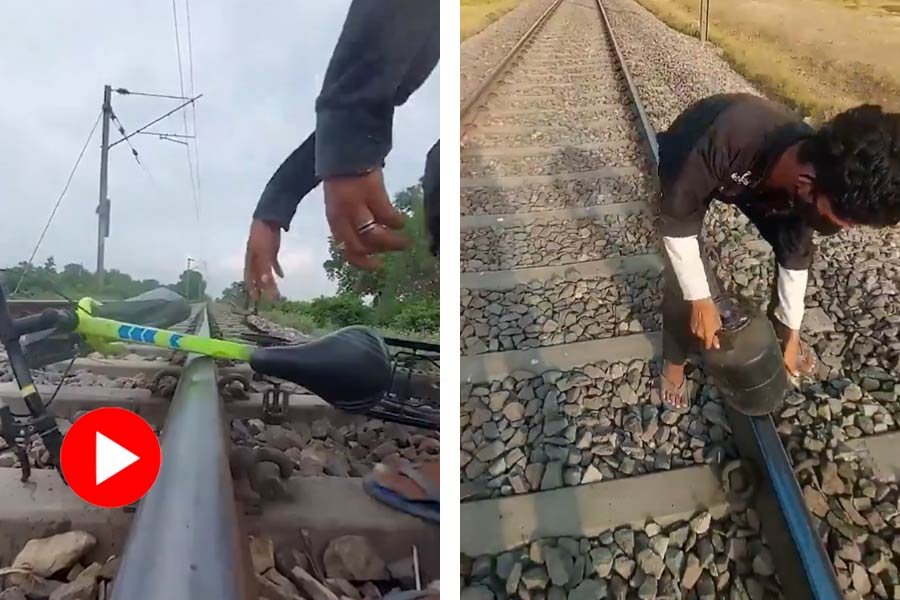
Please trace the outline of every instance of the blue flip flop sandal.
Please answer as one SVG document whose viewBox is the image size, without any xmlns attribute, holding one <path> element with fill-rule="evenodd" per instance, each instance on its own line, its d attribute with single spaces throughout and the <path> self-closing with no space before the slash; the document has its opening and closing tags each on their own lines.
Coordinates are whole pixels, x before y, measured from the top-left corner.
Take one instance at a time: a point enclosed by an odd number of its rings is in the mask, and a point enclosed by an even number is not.
<svg viewBox="0 0 900 600">
<path fill-rule="evenodd" d="M 439 523 L 440 490 L 436 489 L 433 483 L 429 480 L 412 465 L 405 465 L 397 471 L 416 483 L 425 493 L 428 499 L 423 501 L 416 501 L 410 500 L 379 484 L 375 477 L 375 471 L 364 477 L 363 484 L 365 491 L 375 499 L 393 508 L 434 523 Z M 376 469 L 389 469 L 384 465 L 377 465 Z"/>
</svg>

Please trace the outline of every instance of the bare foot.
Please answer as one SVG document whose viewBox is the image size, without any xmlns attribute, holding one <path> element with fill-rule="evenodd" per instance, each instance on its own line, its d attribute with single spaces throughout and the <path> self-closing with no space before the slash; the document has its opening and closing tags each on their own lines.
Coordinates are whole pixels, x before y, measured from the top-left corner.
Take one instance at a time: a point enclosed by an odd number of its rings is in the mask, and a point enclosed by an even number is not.
<svg viewBox="0 0 900 600">
<path fill-rule="evenodd" d="M 805 376 L 812 376 L 815 372 L 817 365 L 817 358 L 815 353 L 811 347 L 806 342 L 801 340 L 800 345 L 799 359 L 797 367 L 801 374 Z"/>
<path fill-rule="evenodd" d="M 689 408 L 689 400 L 685 378 L 685 364 L 678 365 L 667 361 L 663 365 L 661 385 L 661 399 L 663 403 L 677 410 L 685 410 Z"/>
</svg>

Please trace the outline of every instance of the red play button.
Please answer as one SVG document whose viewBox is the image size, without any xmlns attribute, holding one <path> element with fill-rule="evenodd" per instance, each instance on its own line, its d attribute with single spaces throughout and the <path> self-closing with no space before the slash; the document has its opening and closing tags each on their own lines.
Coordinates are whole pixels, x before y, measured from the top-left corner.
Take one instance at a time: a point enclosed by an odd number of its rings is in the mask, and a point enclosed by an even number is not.
<svg viewBox="0 0 900 600">
<path fill-rule="evenodd" d="M 117 408 L 105 408 L 92 411 L 77 420 L 64 437 L 61 452 L 61 463 L 63 474 L 71 488 L 82 500 L 91 504 L 108 508 L 116 508 L 130 504 L 143 497 L 156 480 L 161 464 L 161 451 L 157 437 L 147 422 L 133 412 Z"/>
</svg>

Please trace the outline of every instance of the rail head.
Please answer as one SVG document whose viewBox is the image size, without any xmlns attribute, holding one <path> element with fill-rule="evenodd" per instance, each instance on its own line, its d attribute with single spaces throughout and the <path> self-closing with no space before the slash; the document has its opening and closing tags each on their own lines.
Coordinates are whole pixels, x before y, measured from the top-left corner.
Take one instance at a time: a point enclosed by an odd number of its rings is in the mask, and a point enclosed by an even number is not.
<svg viewBox="0 0 900 600">
<path fill-rule="evenodd" d="M 554 0 L 551 4 L 513 46 L 500 62 L 476 88 L 465 101 L 461 109 L 461 134 L 471 124 L 478 106 L 489 88 L 493 86 L 500 74 L 504 71 L 514 58 L 560 5 L 563 0 Z"/>
<path fill-rule="evenodd" d="M 615 36 L 605 8 L 601 0 L 595 0 L 616 58 L 618 64 L 626 81 L 626 86 L 639 120 L 641 132 L 649 148 L 655 167 L 659 166 L 659 149 L 656 133 L 642 102 L 635 82 L 628 68 Z"/>
<path fill-rule="evenodd" d="M 112 600 L 186 600 L 198 598 L 215 598 L 223 600 L 245 600 L 247 590 L 246 561 L 228 460 L 224 411 L 216 384 L 215 364 L 212 358 L 191 354 L 183 368 L 167 419 L 161 443 L 163 458 L 161 470 L 152 488 L 141 501 L 131 529 L 113 591 Z M 199 312 L 195 332 L 199 335 L 209 335 L 209 317 L 207 307 Z"/>
</svg>

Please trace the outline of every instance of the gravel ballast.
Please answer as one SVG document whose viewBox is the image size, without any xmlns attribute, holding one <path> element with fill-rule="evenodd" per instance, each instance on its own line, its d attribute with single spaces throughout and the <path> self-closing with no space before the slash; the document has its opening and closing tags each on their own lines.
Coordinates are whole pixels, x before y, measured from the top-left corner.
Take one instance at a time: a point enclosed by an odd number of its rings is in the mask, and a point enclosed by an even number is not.
<svg viewBox="0 0 900 600">
<path fill-rule="evenodd" d="M 687 598 L 714 600 L 719 598 L 760 600 L 778 597 L 772 557 L 761 538 L 759 516 L 752 510 L 714 521 L 708 513 L 702 513 L 687 522 L 680 522 L 664 528 L 651 520 L 642 528 L 625 527 L 605 532 L 594 538 L 546 538 L 496 556 L 463 557 L 461 563 L 464 581 L 463 598 L 554 598 L 574 600 L 595 600 L 603 598 L 622 600 L 636 598 L 643 600 Z"/>
<path fill-rule="evenodd" d="M 621 215 L 606 215 L 585 219 L 538 222 L 521 226 L 499 226 L 466 231 L 461 234 L 461 268 L 463 272 L 477 272 L 565 264 L 654 253 L 657 245 L 653 218 L 644 212 Z"/>
<path fill-rule="evenodd" d="M 497 67 L 504 57 L 521 37 L 551 4 L 553 0 L 525 0 L 518 7 L 490 25 L 482 31 L 463 42 L 460 48 L 460 93 L 461 103 L 465 101 L 487 75 Z"/>
<path fill-rule="evenodd" d="M 463 213 L 472 215 L 537 212 L 635 201 L 650 194 L 656 183 L 644 174 L 632 177 L 603 177 L 582 181 L 564 181 L 547 184 L 528 185 L 515 189 L 477 188 L 462 190 Z"/>
<path fill-rule="evenodd" d="M 694 371 L 692 383 L 702 399 L 683 415 L 662 406 L 654 387 L 658 367 L 655 361 L 634 360 L 629 362 L 597 363 L 566 371 L 552 370 L 537 374 L 521 371 L 500 380 L 466 387 L 462 406 L 461 483 L 474 485 L 469 499 L 533 492 L 614 479 L 697 464 L 721 462 L 725 456 L 735 454 L 730 444 L 730 430 L 715 387 L 702 380 L 702 372 Z"/>
<path fill-rule="evenodd" d="M 576 273 L 566 277 L 556 276 L 547 281 L 520 285 L 509 291 L 461 290 L 461 342 L 464 353 L 470 354 L 555 345 L 659 330 L 661 325 L 658 307 L 661 300 L 658 271 L 614 276 L 579 278 Z"/>
</svg>

